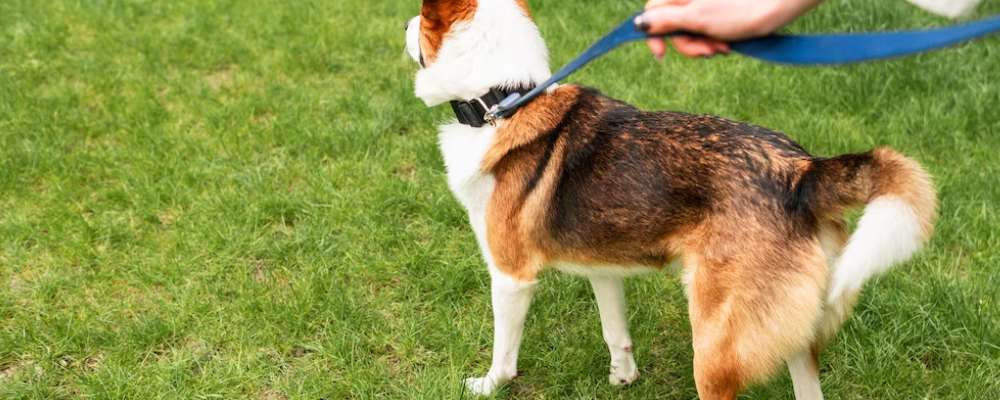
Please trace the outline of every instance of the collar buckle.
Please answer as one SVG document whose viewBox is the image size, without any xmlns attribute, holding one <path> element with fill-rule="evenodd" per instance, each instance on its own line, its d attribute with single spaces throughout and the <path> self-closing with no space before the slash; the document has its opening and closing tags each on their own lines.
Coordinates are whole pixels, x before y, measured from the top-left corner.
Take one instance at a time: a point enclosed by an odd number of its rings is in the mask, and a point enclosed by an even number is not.
<svg viewBox="0 0 1000 400">
<path fill-rule="evenodd" d="M 481 106 L 483 110 L 486 110 L 482 117 L 483 121 L 491 126 L 496 127 L 497 118 L 495 112 L 498 108 L 498 104 L 489 105 L 484 101 L 482 97 L 478 97 L 480 98 L 475 98 L 469 101 L 471 102 L 475 101 Z"/>
<path fill-rule="evenodd" d="M 451 104 L 453 110 L 459 123 L 479 128 L 487 124 L 495 127 L 502 118 L 500 114 L 501 104 L 506 98 L 511 97 L 515 94 L 519 97 L 531 90 L 531 87 L 525 87 L 513 89 L 506 89 L 494 87 L 490 89 L 487 93 L 482 96 L 465 101 L 452 101 Z"/>
</svg>

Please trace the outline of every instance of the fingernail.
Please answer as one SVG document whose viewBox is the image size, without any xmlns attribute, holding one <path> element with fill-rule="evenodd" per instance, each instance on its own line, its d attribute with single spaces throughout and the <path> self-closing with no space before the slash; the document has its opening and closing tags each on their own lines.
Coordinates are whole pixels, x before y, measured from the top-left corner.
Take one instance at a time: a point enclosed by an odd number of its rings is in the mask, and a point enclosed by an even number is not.
<svg viewBox="0 0 1000 400">
<path fill-rule="evenodd" d="M 635 27 L 639 30 L 643 32 L 648 32 L 650 29 L 650 24 L 646 19 L 644 15 L 640 15 L 634 18 L 634 23 Z"/>
</svg>

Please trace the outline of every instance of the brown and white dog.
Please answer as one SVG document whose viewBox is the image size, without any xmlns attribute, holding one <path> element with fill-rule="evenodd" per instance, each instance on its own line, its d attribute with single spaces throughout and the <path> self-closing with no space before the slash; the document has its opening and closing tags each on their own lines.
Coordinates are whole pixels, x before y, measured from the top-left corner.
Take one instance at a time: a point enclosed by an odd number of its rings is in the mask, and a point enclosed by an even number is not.
<svg viewBox="0 0 1000 400">
<path fill-rule="evenodd" d="M 768 378 L 784 362 L 790 370 L 797 399 L 821 399 L 816 357 L 848 315 L 864 282 L 895 264 L 907 260 L 930 236 L 937 206 L 931 179 L 917 163 L 887 148 L 829 158 L 814 157 L 782 133 L 715 117 L 669 112 L 644 112 L 587 88 L 566 84 L 555 87 L 495 126 L 442 125 L 439 137 L 451 190 L 466 209 L 490 273 L 495 328 L 492 366 L 485 376 L 465 382 L 475 393 L 488 394 L 516 376 L 519 345 L 536 278 L 547 267 L 589 277 L 597 300 L 605 339 L 611 354 L 610 384 L 631 384 L 638 376 L 627 325 L 622 276 L 679 265 L 688 300 L 693 337 L 695 378 L 701 399 L 732 399 L 748 384 Z M 478 98 L 492 91 L 527 87 L 544 81 L 550 75 L 546 48 L 523 0 L 424 0 L 421 15 L 408 22 L 407 50 L 423 66 L 416 75 L 416 95 L 429 106 Z M 848 239 L 843 214 L 847 208 L 866 206 L 855 232 Z"/>
</svg>

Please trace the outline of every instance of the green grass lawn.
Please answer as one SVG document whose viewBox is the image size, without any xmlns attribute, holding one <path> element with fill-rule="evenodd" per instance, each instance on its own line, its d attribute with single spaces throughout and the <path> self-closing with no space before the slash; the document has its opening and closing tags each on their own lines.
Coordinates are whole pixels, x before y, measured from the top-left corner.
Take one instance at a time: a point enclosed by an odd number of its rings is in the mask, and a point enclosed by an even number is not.
<svg viewBox="0 0 1000 400">
<path fill-rule="evenodd" d="M 491 332 L 487 274 L 462 209 L 447 192 L 435 125 L 449 116 L 446 108 L 426 109 L 412 94 L 413 63 L 403 53 L 403 22 L 419 10 L 418 0 L 267 0 L 1 0 L 0 5 L 0 399 L 242 398 L 275 399 L 462 398 L 461 379 L 485 373 L 490 360 Z M 867 286 L 856 312 L 822 357 L 823 388 L 831 399 L 996 399 L 1000 384 L 1000 37 L 959 48 L 890 62 L 848 67 L 800 69 L 768 65 L 736 57 L 655 62 L 639 44 L 614 52 L 572 78 L 641 107 L 723 115 L 784 131 L 820 156 L 860 151 L 885 143 L 918 160 L 937 178 L 942 214 L 930 247 L 913 261 Z M 611 388 L 606 382 L 608 360 L 594 302 L 586 281 L 553 273 L 545 275 L 527 324 L 520 368 L 524 375 L 499 393 L 498 398 L 580 398 L 689 399 L 695 397 L 685 299 L 675 277 L 653 276 L 628 281 L 632 329 L 642 378 L 629 388 Z M 642 1 L 532 1 L 535 15 L 551 47 L 553 65 L 560 65 L 641 5 Z M 901 1 L 833 0 L 790 29 L 799 32 L 868 30 L 948 24 Z M 746 399 L 791 398 L 791 383 L 783 370 L 773 381 L 749 389 Z M 977 15 L 1000 13 L 1000 0 L 986 0 Z"/>
</svg>

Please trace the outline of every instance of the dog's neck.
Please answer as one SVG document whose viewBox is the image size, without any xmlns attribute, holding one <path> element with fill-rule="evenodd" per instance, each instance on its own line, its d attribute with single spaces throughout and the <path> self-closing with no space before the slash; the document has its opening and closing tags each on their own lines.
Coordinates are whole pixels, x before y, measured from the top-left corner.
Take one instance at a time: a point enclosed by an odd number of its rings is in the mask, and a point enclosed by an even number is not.
<svg viewBox="0 0 1000 400">
<path fill-rule="evenodd" d="M 547 49 L 537 27 L 514 0 L 479 0 L 477 11 L 473 19 L 452 26 L 433 63 L 416 74 L 416 95 L 430 107 L 452 100 L 464 101 L 482 96 L 497 87 L 513 88 L 518 87 L 529 87 L 542 82 L 550 77 Z"/>
</svg>

